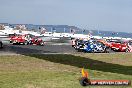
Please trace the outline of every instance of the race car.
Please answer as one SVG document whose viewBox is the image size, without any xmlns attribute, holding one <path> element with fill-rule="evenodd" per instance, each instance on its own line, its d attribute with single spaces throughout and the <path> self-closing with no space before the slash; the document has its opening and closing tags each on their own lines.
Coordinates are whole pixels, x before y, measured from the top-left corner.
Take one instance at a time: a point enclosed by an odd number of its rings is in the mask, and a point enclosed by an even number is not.
<svg viewBox="0 0 132 88">
<path fill-rule="evenodd" d="M 106 48 L 108 47 L 101 42 L 94 40 L 89 40 L 85 45 L 83 51 L 86 52 L 96 53 L 99 52 L 97 53 L 109 52 L 109 48 Z"/>
<path fill-rule="evenodd" d="M 97 40 L 102 43 L 108 47 L 112 46 L 111 45 L 111 41 L 110 40 L 102 39 Z"/>
<path fill-rule="evenodd" d="M 111 42 L 110 48 L 115 51 L 125 52 L 127 48 L 127 42 L 126 42 L 122 40 L 117 40 L 119 41 Z"/>
<path fill-rule="evenodd" d="M 75 47 L 77 39 L 72 39 L 71 42 L 72 47 Z"/>
<path fill-rule="evenodd" d="M 129 41 L 127 44 L 126 52 L 132 52 L 132 41 Z"/>
<path fill-rule="evenodd" d="M 15 44 L 23 44 L 27 45 L 29 44 L 32 45 L 30 44 L 37 45 L 44 45 L 44 41 L 40 38 L 37 37 L 30 34 L 28 34 L 24 35 L 12 36 L 10 39 L 10 43 Z"/>
<path fill-rule="evenodd" d="M 87 41 L 77 39 L 75 42 L 74 48 L 76 49 L 74 50 L 80 51 L 78 52 L 83 51 L 85 44 Z"/>
<path fill-rule="evenodd" d="M 23 44 L 27 45 L 29 42 L 29 37 L 28 39 L 27 35 L 14 35 L 16 36 L 11 36 L 10 41 L 10 43 L 15 44 Z"/>
<path fill-rule="evenodd" d="M 31 44 L 35 45 L 39 45 L 43 46 L 45 43 L 42 39 L 35 36 L 36 37 L 31 38 L 30 43 Z"/>
<path fill-rule="evenodd" d="M 3 44 L 1 40 L 0 43 L 0 48 L 3 48 Z"/>
</svg>

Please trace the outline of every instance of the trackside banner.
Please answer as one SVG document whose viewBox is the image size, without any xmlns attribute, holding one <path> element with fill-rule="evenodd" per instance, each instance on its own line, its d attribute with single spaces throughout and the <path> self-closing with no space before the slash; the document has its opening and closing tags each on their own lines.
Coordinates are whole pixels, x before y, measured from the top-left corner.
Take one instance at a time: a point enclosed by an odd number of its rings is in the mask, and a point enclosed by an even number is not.
<svg viewBox="0 0 132 88">
<path fill-rule="evenodd" d="M 121 85 L 130 85 L 131 82 L 128 80 L 91 80 L 90 83 L 90 85 L 118 85 L 116 86 Z"/>
<path fill-rule="evenodd" d="M 82 75 L 82 76 L 79 81 L 81 82 L 79 83 L 83 86 L 96 85 L 100 85 L 98 86 L 105 85 L 109 85 L 122 86 L 126 86 L 131 85 L 131 81 L 127 80 L 90 80 L 89 77 L 89 73 L 88 72 L 84 70 L 84 69 L 83 67 L 81 71 Z"/>
</svg>

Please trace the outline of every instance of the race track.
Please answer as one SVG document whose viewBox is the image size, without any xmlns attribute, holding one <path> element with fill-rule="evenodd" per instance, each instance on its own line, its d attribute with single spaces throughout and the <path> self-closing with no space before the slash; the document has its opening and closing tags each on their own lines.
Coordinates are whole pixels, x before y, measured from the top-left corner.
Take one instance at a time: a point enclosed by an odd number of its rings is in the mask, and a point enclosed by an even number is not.
<svg viewBox="0 0 132 88">
<path fill-rule="evenodd" d="M 49 43 L 43 46 L 35 45 L 17 45 L 5 44 L 3 49 L 0 49 L 0 55 L 12 55 L 16 54 L 14 55 L 19 54 L 80 54 L 85 52 L 77 52 L 70 44 L 66 43 Z M 117 53 L 118 52 L 110 51 L 111 54 Z"/>
<path fill-rule="evenodd" d="M 72 45 L 60 45 L 62 44 L 58 45 L 60 44 L 57 45 L 53 44 L 55 45 L 50 44 L 50 45 L 41 46 L 37 45 L 13 45 L 7 44 L 9 45 L 5 45 L 3 49 L 0 49 L 0 54 L 60 54 L 58 53 L 62 54 L 66 54 L 77 53 L 77 51 L 75 51 L 73 47 L 70 46 Z"/>
</svg>

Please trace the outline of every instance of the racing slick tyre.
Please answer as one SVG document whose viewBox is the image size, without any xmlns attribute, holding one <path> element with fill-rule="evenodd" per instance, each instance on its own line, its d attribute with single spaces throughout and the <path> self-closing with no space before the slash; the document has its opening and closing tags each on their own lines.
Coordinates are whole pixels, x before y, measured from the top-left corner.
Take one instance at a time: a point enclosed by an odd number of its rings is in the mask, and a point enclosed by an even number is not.
<svg viewBox="0 0 132 88">
<path fill-rule="evenodd" d="M 11 44 L 14 42 L 10 41 L 10 45 Z"/>
<path fill-rule="evenodd" d="M 79 49 L 77 49 L 77 52 L 83 52 L 83 50 Z"/>
<path fill-rule="evenodd" d="M 4 43 L 0 42 L 0 48 L 3 48 L 3 44 Z"/>
<path fill-rule="evenodd" d="M 43 46 L 44 46 L 44 42 L 40 42 L 40 45 Z"/>
<path fill-rule="evenodd" d="M 32 41 L 29 41 L 28 43 L 29 45 L 33 44 Z"/>
<path fill-rule="evenodd" d="M 90 85 L 91 83 L 89 79 L 85 77 L 83 77 L 79 80 L 81 85 L 84 86 Z"/>
<path fill-rule="evenodd" d="M 109 47 L 107 47 L 104 52 L 105 53 L 113 53 L 114 51 Z"/>
<path fill-rule="evenodd" d="M 85 53 L 87 53 L 87 51 L 85 50 L 82 51 Z"/>
<path fill-rule="evenodd" d="M 89 53 L 95 53 L 97 51 L 94 49 Z"/>
<path fill-rule="evenodd" d="M 25 40 L 24 45 L 28 45 L 29 43 L 30 42 L 26 41 Z"/>
<path fill-rule="evenodd" d="M 125 52 L 130 52 L 128 48 L 126 48 Z"/>
<path fill-rule="evenodd" d="M 105 47 L 104 53 L 110 53 L 111 49 L 107 47 L 106 49 Z"/>
<path fill-rule="evenodd" d="M 77 49 L 77 52 L 80 52 L 80 49 Z"/>
</svg>

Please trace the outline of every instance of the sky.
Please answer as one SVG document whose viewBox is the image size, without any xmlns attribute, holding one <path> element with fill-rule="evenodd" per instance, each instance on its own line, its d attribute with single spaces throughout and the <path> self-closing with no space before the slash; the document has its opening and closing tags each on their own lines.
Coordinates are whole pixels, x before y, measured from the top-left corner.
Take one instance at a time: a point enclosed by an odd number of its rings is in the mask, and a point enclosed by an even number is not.
<svg viewBox="0 0 132 88">
<path fill-rule="evenodd" d="M 131 32 L 132 34 L 132 0 L 0 0 L 0 23 L 21 23 L 26 24 L 24 23 L 35 24 L 54 25 L 67 25 L 76 26 L 80 28 L 91 30 L 95 30 L 95 29 L 108 31 L 127 32 Z"/>
</svg>

